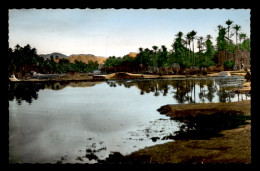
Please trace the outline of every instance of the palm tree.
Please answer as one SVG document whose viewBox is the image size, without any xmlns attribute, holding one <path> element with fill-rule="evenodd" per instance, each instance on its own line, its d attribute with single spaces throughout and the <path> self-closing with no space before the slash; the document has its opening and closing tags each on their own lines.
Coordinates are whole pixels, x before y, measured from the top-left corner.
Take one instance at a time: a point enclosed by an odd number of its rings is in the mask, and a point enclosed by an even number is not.
<svg viewBox="0 0 260 171">
<path fill-rule="evenodd" d="M 193 56 L 194 64 L 195 66 L 195 62 L 194 49 L 194 42 L 195 36 L 197 33 L 197 32 L 193 30 L 190 32 L 191 36 L 190 34 L 191 38 L 191 39 L 193 43 Z"/>
<path fill-rule="evenodd" d="M 191 35 L 189 31 L 185 36 L 186 41 L 185 39 L 186 50 L 187 48 L 189 51 L 188 56 L 189 54 L 188 58 L 186 55 L 186 62 L 187 64 L 187 60 L 190 55 L 190 47 L 191 39 Z M 188 48 L 189 45 L 189 50 Z"/>
<path fill-rule="evenodd" d="M 143 49 L 141 46 L 139 49 L 139 54 L 141 58 L 141 71 L 142 69 L 142 57 L 143 53 L 142 55 Z"/>
<path fill-rule="evenodd" d="M 167 47 L 164 45 L 162 45 L 161 48 L 162 61 L 162 65 L 165 64 L 167 64 Z"/>
<path fill-rule="evenodd" d="M 212 36 L 211 35 L 207 35 L 206 38 L 206 40 L 211 40 L 212 38 Z"/>
<path fill-rule="evenodd" d="M 178 38 L 181 38 L 183 36 L 183 32 L 179 31 L 175 36 Z"/>
<path fill-rule="evenodd" d="M 153 49 L 156 54 L 158 47 L 156 46 L 152 46 Z"/>
<path fill-rule="evenodd" d="M 201 52 L 204 45 L 204 41 L 203 43 L 204 38 L 201 36 L 197 38 L 198 42 L 197 41 L 197 46 L 199 50 L 199 55 L 201 55 Z"/>
<path fill-rule="evenodd" d="M 236 24 L 233 28 L 235 32 L 236 36 L 236 46 L 237 44 L 238 31 L 240 31 L 241 27 L 242 26 L 237 25 Z"/>
<path fill-rule="evenodd" d="M 230 38 L 229 31 L 230 29 L 231 24 L 232 26 L 233 21 L 229 20 L 226 21 L 227 26 L 228 38 L 229 40 Z"/>
<path fill-rule="evenodd" d="M 239 35 L 240 45 L 241 43 L 242 38 L 244 42 L 247 37 L 246 33 L 240 33 Z"/>
<path fill-rule="evenodd" d="M 154 51 L 153 60 L 154 66 L 158 66 L 154 63 L 156 63 L 156 59 L 157 51 L 158 47 L 156 46 L 152 46 L 152 48 Z"/>
<path fill-rule="evenodd" d="M 176 60 L 175 62 L 177 62 L 179 64 L 183 62 L 181 56 L 182 58 L 184 48 L 183 43 L 183 38 L 182 40 L 183 32 L 179 31 L 175 36 L 176 36 L 174 43 L 173 42 L 172 46 L 175 52 L 175 56 Z"/>
<path fill-rule="evenodd" d="M 223 29 L 223 26 L 222 25 L 218 25 L 217 27 L 219 31 L 222 27 Z"/>
<path fill-rule="evenodd" d="M 191 47 L 190 43 L 191 44 L 192 37 L 191 32 L 188 32 L 186 36 L 186 37 L 188 41 L 187 44 L 188 42 L 189 48 L 189 57 L 190 55 Z"/>
</svg>

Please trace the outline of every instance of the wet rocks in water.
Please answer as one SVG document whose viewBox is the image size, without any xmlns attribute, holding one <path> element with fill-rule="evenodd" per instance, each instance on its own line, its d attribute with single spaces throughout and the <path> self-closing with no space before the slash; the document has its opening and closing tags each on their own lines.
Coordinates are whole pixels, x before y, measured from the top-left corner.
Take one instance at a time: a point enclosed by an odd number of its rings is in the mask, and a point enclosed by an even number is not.
<svg viewBox="0 0 260 171">
<path fill-rule="evenodd" d="M 84 156 L 90 160 L 97 160 L 99 158 L 93 153 L 89 153 L 91 154 L 87 154 Z"/>
<path fill-rule="evenodd" d="M 77 157 L 76 160 L 83 161 L 82 157 Z"/>
<path fill-rule="evenodd" d="M 153 137 L 150 139 L 154 142 L 155 142 L 161 138 L 157 137 Z"/>
<path fill-rule="evenodd" d="M 120 152 L 111 152 L 113 153 L 109 154 L 109 158 L 108 156 L 105 160 L 98 160 L 98 163 L 103 164 L 135 164 L 148 163 L 149 159 L 150 161 L 150 156 L 140 156 L 134 157 L 134 158 L 122 155 Z"/>
<path fill-rule="evenodd" d="M 92 153 L 92 150 L 91 149 L 87 149 L 86 152 L 88 153 Z"/>
<path fill-rule="evenodd" d="M 116 163 L 124 163 L 126 162 L 124 156 L 119 152 L 113 152 L 104 160 L 98 160 L 99 163 L 107 163 L 111 164 Z"/>
</svg>

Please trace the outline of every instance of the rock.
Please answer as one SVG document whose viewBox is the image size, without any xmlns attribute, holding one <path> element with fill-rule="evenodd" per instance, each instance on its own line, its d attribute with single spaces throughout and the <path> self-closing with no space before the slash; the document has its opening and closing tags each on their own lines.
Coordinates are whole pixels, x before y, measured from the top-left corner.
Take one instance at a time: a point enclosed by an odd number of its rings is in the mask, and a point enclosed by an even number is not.
<svg viewBox="0 0 260 171">
<path fill-rule="evenodd" d="M 245 76 L 245 79 L 248 81 L 246 82 L 251 81 L 251 74 L 248 70 Z"/>
<path fill-rule="evenodd" d="M 219 72 L 218 75 L 219 76 L 231 76 L 230 72 L 226 71 L 221 71 L 223 72 Z"/>
</svg>

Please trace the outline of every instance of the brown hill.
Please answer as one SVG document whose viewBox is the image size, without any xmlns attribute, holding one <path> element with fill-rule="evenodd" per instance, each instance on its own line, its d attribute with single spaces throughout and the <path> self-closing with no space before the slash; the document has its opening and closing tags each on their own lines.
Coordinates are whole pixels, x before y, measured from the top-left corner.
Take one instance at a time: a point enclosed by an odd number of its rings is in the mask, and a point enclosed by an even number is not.
<svg viewBox="0 0 260 171">
<path fill-rule="evenodd" d="M 93 60 L 91 61 L 96 61 L 100 64 L 103 64 L 107 58 L 105 57 L 101 57 L 90 55 L 72 55 L 66 58 L 63 59 L 68 59 L 71 63 L 74 63 L 75 60 L 83 62 L 87 64 L 89 62 L 87 61 Z M 55 59 L 55 62 L 59 62 L 60 59 L 61 59 L 63 58 L 57 58 L 59 59 Z"/>
<path fill-rule="evenodd" d="M 131 52 L 127 55 L 133 58 L 134 58 L 139 54 L 135 52 Z"/>
</svg>

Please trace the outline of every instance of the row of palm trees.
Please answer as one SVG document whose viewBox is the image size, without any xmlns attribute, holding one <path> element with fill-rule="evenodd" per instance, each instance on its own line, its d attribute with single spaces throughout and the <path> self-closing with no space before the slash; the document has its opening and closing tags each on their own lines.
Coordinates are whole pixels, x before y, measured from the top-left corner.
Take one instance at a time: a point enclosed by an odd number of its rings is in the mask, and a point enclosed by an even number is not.
<svg viewBox="0 0 260 171">
<path fill-rule="evenodd" d="M 196 65 L 196 61 L 194 49 L 194 41 L 197 40 L 197 46 L 199 54 L 200 54 L 204 51 L 207 50 L 206 42 L 209 41 L 211 41 L 212 37 L 211 35 L 207 35 L 206 38 L 206 39 L 202 36 L 197 36 L 197 32 L 193 30 L 192 31 L 187 33 L 182 41 L 182 42 L 189 51 L 191 51 L 191 43 L 192 45 L 192 52 L 193 52 L 191 56 L 193 61 L 192 63 L 195 65 Z M 221 28 L 222 29 L 226 31 L 224 32 L 228 34 L 226 35 L 225 36 L 226 41 L 227 39 L 228 44 L 232 44 L 232 40 L 231 39 L 233 35 L 235 35 L 236 41 L 236 46 L 238 46 L 238 38 L 241 45 L 241 41 L 245 41 L 248 38 L 246 33 L 239 33 L 240 30 L 241 32 L 241 26 L 237 24 L 235 25 L 231 25 L 235 22 L 229 19 L 224 23 L 228 26 L 225 29 L 222 25 L 218 25 L 218 30 L 219 32 Z M 176 35 L 177 39 L 182 37 L 183 35 L 183 33 L 182 32 L 178 32 Z M 218 49 L 217 47 L 216 45 L 216 49 Z"/>
<path fill-rule="evenodd" d="M 175 35 L 176 37 L 172 45 L 173 49 L 168 52 L 166 47 L 163 45 L 160 50 L 157 46 L 152 46 L 152 50 L 145 48 L 139 47 L 139 53 L 141 57 L 141 65 L 147 61 L 149 55 L 151 62 L 147 62 L 148 65 L 156 66 L 159 67 L 163 65 L 158 65 L 158 60 L 164 60 L 166 64 L 168 61 L 168 66 L 174 63 L 180 63 L 183 67 L 192 66 L 200 66 L 207 65 L 205 66 L 214 65 L 215 59 L 213 60 L 214 56 L 218 50 L 227 50 L 231 52 L 234 52 L 236 46 L 238 46 L 238 38 L 241 45 L 241 41 L 245 41 L 247 39 L 247 35 L 244 33 L 240 33 L 241 29 L 241 26 L 237 24 L 233 25 L 234 22 L 229 19 L 225 23 L 228 27 L 224 27 L 221 25 L 217 25 L 219 34 L 216 39 L 217 43 L 214 47 L 212 41 L 212 36 L 208 34 L 205 38 L 202 36 L 197 36 L 197 31 L 193 30 L 184 35 L 183 32 L 180 31 Z M 231 38 L 235 35 L 236 44 L 234 44 Z M 195 53 L 195 42 L 196 40 L 198 52 Z"/>
<path fill-rule="evenodd" d="M 229 42 L 232 42 L 231 37 L 235 34 L 236 41 L 236 45 L 238 45 L 238 41 L 237 41 L 239 37 L 240 42 L 241 44 L 241 40 L 243 40 L 247 39 L 247 37 L 246 33 L 239 33 L 237 32 L 241 31 L 241 26 L 237 24 L 232 27 L 231 27 L 234 22 L 235 21 L 231 21 L 229 18 L 225 23 L 227 26 L 227 37 L 226 37 Z M 223 27 L 222 25 L 218 25 L 218 29 L 224 28 Z M 232 28 L 234 32 L 232 34 L 232 32 L 230 33 L 231 30 L 229 29 Z"/>
</svg>

